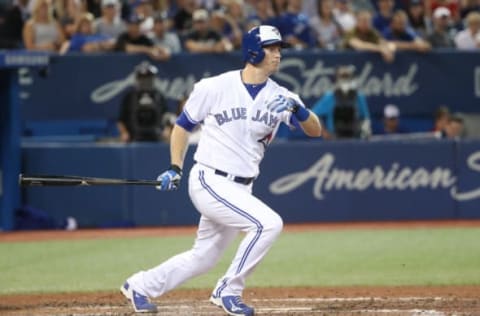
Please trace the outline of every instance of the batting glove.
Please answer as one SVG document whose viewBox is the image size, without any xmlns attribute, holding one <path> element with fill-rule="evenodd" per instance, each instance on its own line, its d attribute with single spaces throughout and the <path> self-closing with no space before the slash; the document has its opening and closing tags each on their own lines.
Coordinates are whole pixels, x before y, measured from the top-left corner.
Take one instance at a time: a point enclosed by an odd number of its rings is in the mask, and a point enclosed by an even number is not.
<svg viewBox="0 0 480 316">
<path fill-rule="evenodd" d="M 267 106 L 268 109 L 273 112 L 274 111 L 278 113 L 285 111 L 289 111 L 301 122 L 305 121 L 310 115 L 309 111 L 299 104 L 296 100 L 292 98 L 288 98 L 281 95 L 278 95 L 275 99 L 270 102 Z"/>
<path fill-rule="evenodd" d="M 175 165 L 172 165 L 169 169 L 164 172 L 157 177 L 157 181 L 161 182 L 161 184 L 157 186 L 156 187 L 157 190 L 166 191 L 176 190 L 178 188 L 182 175 L 182 169 Z"/>
<path fill-rule="evenodd" d="M 292 112 L 299 106 L 295 100 L 291 98 L 287 98 L 281 95 L 279 95 L 271 101 L 267 106 L 268 109 L 273 112 L 274 111 L 278 113 L 279 113 L 286 110 Z"/>
</svg>

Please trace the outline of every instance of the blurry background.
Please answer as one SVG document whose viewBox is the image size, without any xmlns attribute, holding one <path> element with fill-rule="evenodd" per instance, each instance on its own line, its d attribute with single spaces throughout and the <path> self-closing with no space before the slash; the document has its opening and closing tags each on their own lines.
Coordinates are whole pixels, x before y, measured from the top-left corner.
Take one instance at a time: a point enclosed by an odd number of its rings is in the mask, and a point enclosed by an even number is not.
<svg viewBox="0 0 480 316">
<path fill-rule="evenodd" d="M 395 1 L 391 0 L 359 1 L 338 0 L 298 1 L 184 0 L 180 1 L 58 0 L 0 1 L 1 180 L 0 184 L 1 228 L 5 230 L 28 228 L 58 228 L 67 226 L 69 217 L 75 218 L 75 227 L 118 227 L 196 224 L 199 217 L 188 199 L 185 181 L 178 192 L 160 193 L 149 187 L 43 188 L 20 189 L 17 184 L 18 173 L 154 179 L 169 163 L 168 138 L 170 130 L 196 80 L 242 67 L 240 48 L 242 35 L 251 27 L 262 23 L 276 25 L 291 47 L 283 51 L 281 70 L 272 78 L 299 95 L 324 123 L 325 133 L 321 139 L 311 140 L 284 125 L 267 152 L 260 177 L 254 184 L 254 192 L 282 215 L 286 222 L 399 220 L 480 218 L 480 187 L 478 179 L 480 168 L 480 66 L 478 61 L 480 20 L 478 1 Z M 193 143 L 187 158 L 186 169 L 192 164 Z"/>
</svg>

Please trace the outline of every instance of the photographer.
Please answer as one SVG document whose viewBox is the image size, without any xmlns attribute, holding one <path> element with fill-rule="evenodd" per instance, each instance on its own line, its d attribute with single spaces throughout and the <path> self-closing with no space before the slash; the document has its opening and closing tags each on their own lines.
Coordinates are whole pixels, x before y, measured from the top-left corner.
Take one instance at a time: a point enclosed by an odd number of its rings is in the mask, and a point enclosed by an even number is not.
<svg viewBox="0 0 480 316">
<path fill-rule="evenodd" d="M 333 91 L 327 91 L 320 100 L 315 103 L 311 110 L 323 121 L 326 128 L 323 132 L 323 137 L 327 139 L 338 138 L 366 138 L 371 135 L 370 116 L 366 99 L 364 94 L 358 90 L 354 75 L 353 67 L 347 66 L 339 66 L 336 71 L 336 81 Z"/>
<path fill-rule="evenodd" d="M 120 133 L 120 137 L 123 142 L 140 141 L 160 141 L 164 140 L 163 133 L 164 126 L 168 117 L 166 101 L 163 95 L 154 86 L 156 75 L 158 71 L 156 67 L 147 62 L 143 62 L 135 68 L 135 76 L 136 82 L 134 88 L 125 95 L 122 102 L 120 115 L 117 125 Z"/>
</svg>

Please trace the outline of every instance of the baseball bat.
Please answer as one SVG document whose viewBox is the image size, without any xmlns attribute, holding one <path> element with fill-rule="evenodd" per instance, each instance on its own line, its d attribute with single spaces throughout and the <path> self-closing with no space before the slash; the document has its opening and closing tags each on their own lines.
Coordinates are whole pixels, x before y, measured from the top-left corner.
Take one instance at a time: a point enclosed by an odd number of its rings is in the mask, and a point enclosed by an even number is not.
<svg viewBox="0 0 480 316">
<path fill-rule="evenodd" d="M 58 175 L 27 175 L 19 174 L 19 185 L 22 186 L 87 186 L 110 185 L 143 185 L 156 186 L 161 185 L 161 181 L 150 180 L 128 179 L 115 179 L 109 178 L 87 177 L 78 176 Z"/>
</svg>

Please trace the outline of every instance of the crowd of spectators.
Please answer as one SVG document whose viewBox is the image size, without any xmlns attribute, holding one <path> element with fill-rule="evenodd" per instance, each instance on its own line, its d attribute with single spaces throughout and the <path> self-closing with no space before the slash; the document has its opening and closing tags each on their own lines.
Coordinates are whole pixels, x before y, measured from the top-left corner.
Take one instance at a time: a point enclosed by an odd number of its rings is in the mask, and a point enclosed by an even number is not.
<svg viewBox="0 0 480 316">
<path fill-rule="evenodd" d="M 240 49 L 243 34 L 253 27 L 262 24 L 268 24 L 276 26 L 291 49 L 298 50 L 312 49 L 333 51 L 348 50 L 377 52 L 386 62 L 393 62 L 397 51 L 409 50 L 421 53 L 440 48 L 467 50 L 480 50 L 480 0 L 131 0 L 8 0 L 0 3 L 0 49 L 21 49 L 43 51 L 63 54 L 75 52 L 91 53 L 108 51 L 145 54 L 155 60 L 161 61 L 169 59 L 171 55 L 182 52 L 203 53 L 222 53 Z M 403 133 L 399 109 L 393 104 L 386 105 L 381 130 L 372 130 L 370 124 L 371 120 L 366 100 L 361 91 L 357 91 L 353 73 L 348 68 L 338 67 L 335 88 L 324 95 L 312 108 L 326 125 L 325 138 L 359 137 L 364 138 L 372 134 Z M 439 111 L 439 122 L 445 124 L 437 130 L 447 136 L 459 134 L 462 121 L 458 118 Z"/>
<path fill-rule="evenodd" d="M 17 49 L 38 50 L 63 53 L 78 52 L 124 51 L 134 53 L 142 52 L 158 60 L 168 59 L 170 55 L 183 51 L 200 53 L 205 52 L 220 53 L 240 49 L 242 34 L 258 24 L 268 24 L 276 26 L 292 49 L 310 49 L 339 50 L 348 49 L 379 52 L 386 61 L 393 61 L 396 51 L 409 50 L 424 52 L 437 48 L 480 49 L 480 0 L 287 0 L 76 0 L 9 0 L 0 7 L 0 49 Z"/>
</svg>

